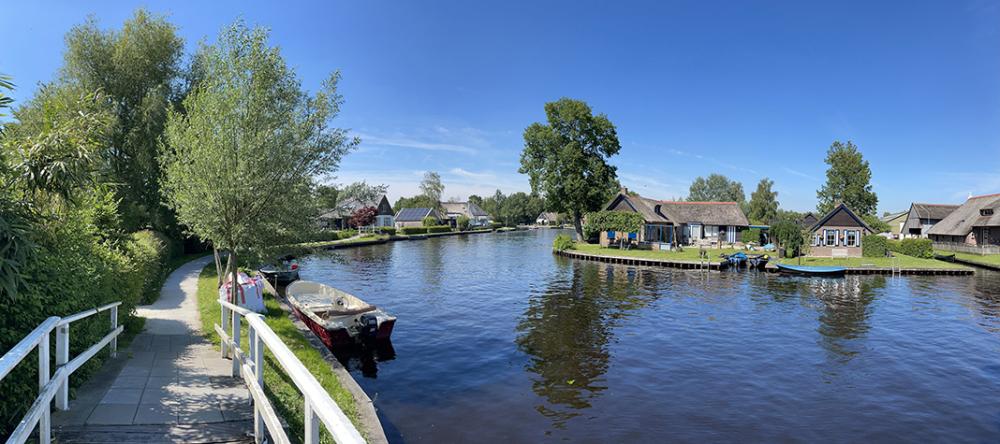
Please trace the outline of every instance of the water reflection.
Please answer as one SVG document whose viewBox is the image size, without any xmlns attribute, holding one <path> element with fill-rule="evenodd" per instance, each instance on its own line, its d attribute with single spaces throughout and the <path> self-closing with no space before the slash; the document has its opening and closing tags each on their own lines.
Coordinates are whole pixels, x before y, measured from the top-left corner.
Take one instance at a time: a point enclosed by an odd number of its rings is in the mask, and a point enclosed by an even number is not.
<svg viewBox="0 0 1000 444">
<path fill-rule="evenodd" d="M 532 379 L 532 390 L 550 403 L 535 407 L 538 412 L 551 419 L 556 428 L 564 428 L 566 421 L 581 414 L 607 388 L 604 377 L 608 369 L 610 357 L 608 346 L 613 340 L 613 328 L 632 311 L 646 306 L 654 298 L 645 296 L 637 288 L 655 279 L 653 273 L 590 263 L 566 264 L 568 276 L 552 281 L 542 294 L 532 298 L 517 327 L 519 335 L 516 341 L 520 349 L 530 357 L 526 369 L 538 376 Z"/>
<path fill-rule="evenodd" d="M 858 345 L 870 328 L 871 305 L 878 289 L 886 287 L 886 280 L 882 275 L 864 279 L 854 276 L 841 279 L 813 278 L 806 283 L 805 287 L 823 306 L 820 313 L 818 331 L 821 336 L 821 345 L 828 351 L 841 358 L 843 362 L 849 361 L 861 351 Z"/>
<path fill-rule="evenodd" d="M 367 342 L 348 347 L 339 347 L 331 350 L 340 363 L 349 371 L 360 371 L 362 375 L 367 378 L 376 378 L 378 371 L 378 363 L 383 362 L 390 361 L 396 358 L 396 352 L 390 340 Z"/>
</svg>

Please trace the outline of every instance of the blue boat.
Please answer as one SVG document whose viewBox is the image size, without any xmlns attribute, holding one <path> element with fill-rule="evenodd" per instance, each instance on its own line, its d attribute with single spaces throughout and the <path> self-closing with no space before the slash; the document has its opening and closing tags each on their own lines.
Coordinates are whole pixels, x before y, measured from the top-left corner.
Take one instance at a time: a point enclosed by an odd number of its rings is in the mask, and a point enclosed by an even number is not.
<svg viewBox="0 0 1000 444">
<path fill-rule="evenodd" d="M 738 252 L 728 255 L 724 254 L 720 256 L 728 262 L 733 266 L 738 267 L 747 261 L 747 255 L 742 252 Z"/>
<path fill-rule="evenodd" d="M 780 272 L 794 274 L 820 276 L 836 277 L 843 276 L 847 270 L 846 267 L 830 266 L 807 266 L 776 263 L 776 265 Z"/>
</svg>

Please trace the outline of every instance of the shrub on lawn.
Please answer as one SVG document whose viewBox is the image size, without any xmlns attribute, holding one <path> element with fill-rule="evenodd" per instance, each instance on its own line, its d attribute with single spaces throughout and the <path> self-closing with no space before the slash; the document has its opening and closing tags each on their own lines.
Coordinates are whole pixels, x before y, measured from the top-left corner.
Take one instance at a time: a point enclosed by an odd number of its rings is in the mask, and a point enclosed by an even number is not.
<svg viewBox="0 0 1000 444">
<path fill-rule="evenodd" d="M 920 258 L 934 258 L 932 241 L 928 239 L 908 238 L 898 242 L 889 242 L 889 248 L 894 252 L 905 255 Z"/>
<path fill-rule="evenodd" d="M 422 219 L 422 224 L 424 227 L 428 227 L 438 225 L 438 222 L 439 223 L 437 219 L 433 217 L 426 217 Z"/>
<path fill-rule="evenodd" d="M 425 227 L 427 233 L 438 233 L 451 232 L 452 230 L 450 226 L 444 225 L 437 225 Z"/>
<path fill-rule="evenodd" d="M 563 251 L 571 249 L 575 249 L 574 243 L 571 237 L 563 234 L 559 234 L 554 240 L 553 243 L 553 249 L 556 251 Z"/>
<path fill-rule="evenodd" d="M 397 230 L 395 228 L 391 227 L 380 227 L 379 230 L 380 233 L 385 234 L 391 236 L 395 235 Z"/>
<path fill-rule="evenodd" d="M 465 231 L 469 229 L 470 224 L 470 220 L 467 216 L 463 215 L 459 215 L 456 220 L 456 227 L 461 231 Z"/>
<path fill-rule="evenodd" d="M 741 239 L 744 244 L 753 242 L 755 243 L 759 243 L 761 238 L 762 230 L 758 228 L 752 228 L 742 231 L 741 235 Z"/>
<path fill-rule="evenodd" d="M 414 227 L 410 226 L 408 227 L 403 227 L 400 229 L 401 233 L 405 235 L 425 234 L 429 231 L 427 227 Z"/>
<path fill-rule="evenodd" d="M 867 235 L 862 238 L 862 252 L 864 257 L 885 257 L 889 249 L 889 240 L 882 236 L 872 234 L 874 235 Z"/>
</svg>

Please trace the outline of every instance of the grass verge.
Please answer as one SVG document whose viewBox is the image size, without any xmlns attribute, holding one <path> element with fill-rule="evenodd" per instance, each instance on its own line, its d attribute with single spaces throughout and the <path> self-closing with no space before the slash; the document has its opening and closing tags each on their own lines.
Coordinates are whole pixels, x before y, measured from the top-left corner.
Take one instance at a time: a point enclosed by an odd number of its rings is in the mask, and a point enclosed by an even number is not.
<svg viewBox="0 0 1000 444">
<path fill-rule="evenodd" d="M 954 254 L 957 259 L 993 266 L 1000 266 L 1000 255 L 981 255 L 966 253 L 946 251 L 940 251 L 936 250 L 935 253 L 942 255 L 949 255 Z"/>
<path fill-rule="evenodd" d="M 288 317 L 277 301 L 272 297 L 266 297 L 265 302 L 267 309 L 265 320 L 268 325 L 328 392 L 347 417 L 364 433 L 359 424 L 359 419 L 353 396 L 344 388 L 320 352 L 313 347 Z M 265 355 L 264 376 L 265 390 L 275 409 L 288 424 L 289 438 L 296 442 L 303 442 L 304 420 L 304 399 L 302 395 L 280 367 L 269 350 Z M 210 264 L 201 271 L 198 283 L 198 304 L 203 335 L 218 346 L 220 340 L 213 326 L 220 321 L 220 307 L 217 301 L 217 275 L 214 264 Z M 321 442 L 333 442 L 331 436 L 321 426 Z M 247 327 L 245 323 L 242 328 L 242 348 L 246 351 L 247 335 Z"/>
<path fill-rule="evenodd" d="M 893 264 L 893 258 L 881 257 L 860 257 L 838 258 L 816 257 L 801 257 L 801 265 L 820 266 L 841 266 L 851 268 L 890 268 L 894 265 L 907 269 L 961 269 L 968 268 L 958 264 L 945 262 L 932 259 L 926 259 L 896 254 L 897 263 Z M 781 263 L 799 265 L 799 258 L 786 258 L 780 260 Z"/>
<path fill-rule="evenodd" d="M 682 251 L 674 251 L 630 250 L 622 250 L 615 248 L 605 248 L 595 244 L 590 244 L 574 243 L 574 250 L 582 253 L 607 256 L 632 257 L 646 259 L 653 259 L 666 260 L 680 262 L 690 262 L 695 263 L 699 262 L 699 257 L 700 253 L 698 247 L 687 247 Z M 740 251 L 750 254 L 756 254 L 759 252 L 751 252 L 740 249 L 724 248 L 720 249 L 714 248 L 709 248 L 704 250 L 707 254 L 710 261 L 719 263 L 721 254 L 730 254 Z"/>
<path fill-rule="evenodd" d="M 385 234 L 378 234 L 376 235 L 368 235 L 360 237 L 332 241 L 312 242 L 304 243 L 295 245 L 295 247 L 308 248 L 312 248 L 325 247 L 335 245 L 347 245 L 356 243 L 380 240 L 385 240 L 390 238 L 390 236 Z"/>
</svg>

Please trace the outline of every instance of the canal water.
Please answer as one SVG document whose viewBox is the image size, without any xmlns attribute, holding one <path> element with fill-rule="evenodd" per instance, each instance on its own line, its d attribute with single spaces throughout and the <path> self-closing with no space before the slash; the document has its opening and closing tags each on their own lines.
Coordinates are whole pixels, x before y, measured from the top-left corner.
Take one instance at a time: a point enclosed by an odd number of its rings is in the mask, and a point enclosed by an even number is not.
<svg viewBox="0 0 1000 444">
<path fill-rule="evenodd" d="M 1000 274 L 981 270 L 973 277 L 908 277 L 854 276 L 838 279 L 792 277 L 752 272 L 704 272 L 634 267 L 573 260 L 550 254 L 556 229 L 430 239 L 340 250 L 306 259 L 301 277 L 342 288 L 399 316 L 390 346 L 339 354 L 376 406 L 391 442 L 457 442 L 874 441 L 996 442 L 1000 437 Z"/>
</svg>

